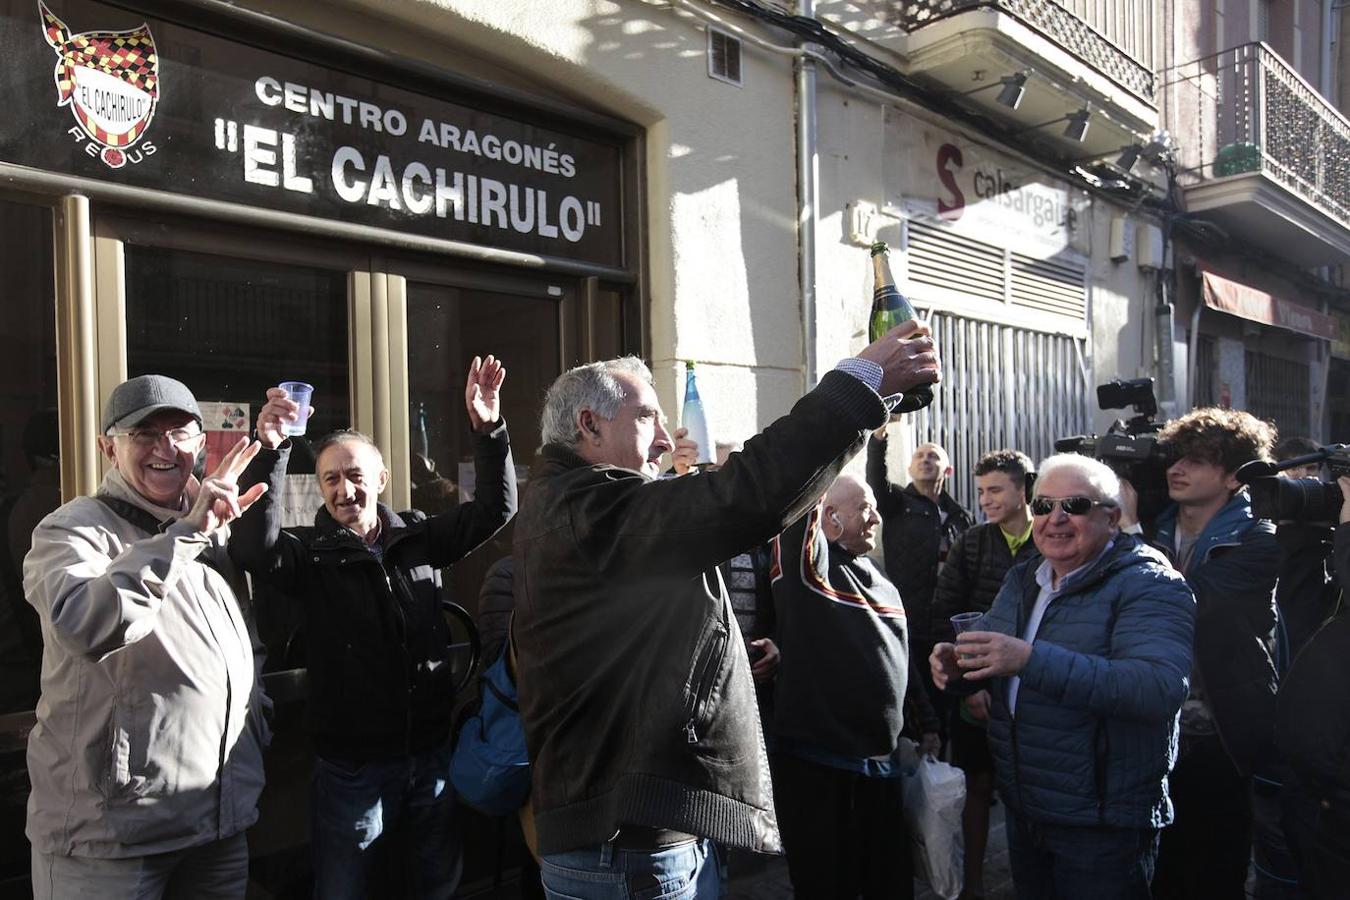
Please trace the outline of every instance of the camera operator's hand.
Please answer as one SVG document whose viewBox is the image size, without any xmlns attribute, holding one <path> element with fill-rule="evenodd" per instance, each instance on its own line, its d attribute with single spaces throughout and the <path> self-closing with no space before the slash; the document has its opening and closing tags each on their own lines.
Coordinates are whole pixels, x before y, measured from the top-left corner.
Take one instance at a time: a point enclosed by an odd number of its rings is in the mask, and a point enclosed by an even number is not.
<svg viewBox="0 0 1350 900">
<path fill-rule="evenodd" d="M 1339 519 L 1340 523 L 1350 522 L 1350 477 L 1342 476 L 1336 480 L 1343 498 L 1343 504 L 1340 512 Z"/>
<path fill-rule="evenodd" d="M 1124 530 L 1138 524 L 1138 495 L 1137 491 L 1130 481 L 1123 478 L 1120 481 L 1121 507 L 1121 516 L 1119 520 L 1119 527 Z"/>
</svg>

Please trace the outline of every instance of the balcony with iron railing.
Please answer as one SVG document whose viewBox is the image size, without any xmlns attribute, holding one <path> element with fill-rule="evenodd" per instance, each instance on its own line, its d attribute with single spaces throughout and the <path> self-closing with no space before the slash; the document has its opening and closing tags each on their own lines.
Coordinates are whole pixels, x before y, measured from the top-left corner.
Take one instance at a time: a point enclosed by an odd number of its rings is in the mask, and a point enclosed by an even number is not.
<svg viewBox="0 0 1350 900">
<path fill-rule="evenodd" d="M 1350 261 L 1350 122 L 1273 50 L 1263 43 L 1251 43 L 1180 66 L 1173 70 L 1162 87 L 1167 123 L 1179 144 L 1178 164 L 1188 212 L 1216 223 L 1233 235 L 1269 249 L 1305 267 Z"/>
<path fill-rule="evenodd" d="M 1144 102 L 1152 104 L 1154 91 L 1154 0 L 952 0 L 904 0 L 889 4 L 897 25 L 909 32 L 914 32 L 944 20 L 974 11 L 989 10 L 1004 13 L 1058 45 Z"/>
<path fill-rule="evenodd" d="M 832 0 L 821 0 L 831 20 L 844 28 L 856 21 L 858 34 L 896 54 L 906 75 L 949 96 L 955 104 L 996 121 L 1024 144 L 1040 144 L 1047 155 L 1065 159 L 1091 159 L 1140 142 L 1157 129 L 1160 115 L 1154 99 L 1155 0 Z M 1000 89 L 1014 79 L 1019 91 Z M 875 27 L 877 22 L 894 29 L 894 35 Z"/>
</svg>

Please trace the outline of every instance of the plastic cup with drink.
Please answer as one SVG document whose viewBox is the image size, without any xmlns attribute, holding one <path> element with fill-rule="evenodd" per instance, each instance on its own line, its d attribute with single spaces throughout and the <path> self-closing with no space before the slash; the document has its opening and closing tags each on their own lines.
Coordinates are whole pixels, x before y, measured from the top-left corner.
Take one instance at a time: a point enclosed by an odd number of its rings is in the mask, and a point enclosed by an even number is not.
<svg viewBox="0 0 1350 900">
<path fill-rule="evenodd" d="M 287 392 L 288 398 L 299 405 L 298 417 L 295 422 L 284 422 L 282 428 L 283 435 L 291 436 L 301 436 L 305 434 L 310 411 L 310 402 L 314 389 L 311 384 L 295 381 L 281 382 L 278 387 Z"/>
<path fill-rule="evenodd" d="M 949 617 L 955 636 L 966 632 L 979 630 L 984 616 L 982 612 L 965 612 Z M 959 654 L 960 645 L 959 640 L 956 645 Z"/>
</svg>

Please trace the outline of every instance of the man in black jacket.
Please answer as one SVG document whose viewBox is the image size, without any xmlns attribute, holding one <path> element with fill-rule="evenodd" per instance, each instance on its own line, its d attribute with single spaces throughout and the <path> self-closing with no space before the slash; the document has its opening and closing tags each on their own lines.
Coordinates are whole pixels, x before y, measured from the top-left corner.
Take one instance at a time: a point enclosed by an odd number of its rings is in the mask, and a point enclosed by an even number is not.
<svg viewBox="0 0 1350 900">
<path fill-rule="evenodd" d="M 1010 567 L 1036 555 L 1029 505 L 1029 479 L 1035 475 L 1034 462 L 1017 450 L 998 450 L 983 455 L 975 468 L 978 501 L 988 522 L 970 528 L 955 541 L 940 571 L 933 604 L 934 636 L 942 643 L 956 640 L 950 617 L 966 612 L 988 612 Z M 993 764 L 987 737 L 990 695 L 986 689 L 960 699 L 954 706 L 949 723 L 953 763 L 965 772 L 967 790 L 963 813 L 964 861 L 965 877 L 962 898 L 983 897 L 983 859 L 987 841 L 993 790 Z"/>
<path fill-rule="evenodd" d="M 317 896 L 325 899 L 387 895 L 388 890 L 368 883 L 373 850 L 396 824 L 409 836 L 408 896 L 449 899 L 457 886 L 463 864 L 453 819 L 453 794 L 447 781 L 454 682 L 448 632 L 440 605 L 440 571 L 486 541 L 513 517 L 516 506 L 515 478 L 499 394 L 506 370 L 490 355 L 472 362 L 466 384 L 466 407 L 475 435 L 475 499 L 430 519 L 416 511 L 399 514 L 377 501 L 389 478 L 378 447 L 357 431 L 336 432 L 316 446 L 316 469 L 324 502 L 313 527 L 281 530 L 281 496 L 290 449 L 282 424 L 295 419 L 300 408 L 280 389 L 271 389 L 256 424 L 262 449 L 244 479 L 270 486 L 251 515 L 239 520 L 230 549 L 255 577 L 298 599 L 303 606 L 310 687 L 308 719 L 317 754 L 312 796 L 312 839 Z"/>
<path fill-rule="evenodd" d="M 687 884 L 685 897 L 716 897 L 719 889 L 712 844 L 779 853 L 780 841 L 749 664 L 717 564 L 773 536 L 809 509 L 870 431 L 886 421 L 884 397 L 938 380 L 938 362 L 926 329 L 912 322 L 898 327 L 825 376 L 788 414 L 751 439 L 718 470 L 692 477 L 657 480 L 661 456 L 673 448 L 647 367 L 634 357 L 595 363 L 564 372 L 548 391 L 540 424 L 543 443 L 515 531 L 516 640 L 521 714 L 533 767 L 532 796 L 546 893 L 554 897 L 646 896 Z"/>
<path fill-rule="evenodd" d="M 1194 660 L 1189 694 L 1180 711 L 1180 753 L 1169 785 L 1177 818 L 1162 834 L 1153 886 L 1153 897 L 1166 900 L 1196 897 L 1243 898 L 1252 848 L 1252 773 L 1272 752 L 1277 677 L 1271 652 L 1276 618 L 1274 595 L 1279 559 L 1274 524 L 1253 515 L 1249 495 L 1235 477 L 1237 468 L 1254 459 L 1269 459 L 1275 428 L 1246 412 L 1202 407 L 1166 424 L 1158 438 L 1174 460 L 1166 471 L 1171 504 L 1155 520 L 1151 541 L 1185 578 L 1196 597 Z"/>
<path fill-rule="evenodd" d="M 1335 575 L 1341 594 L 1328 620 L 1316 630 L 1281 681 L 1278 697 L 1276 739 L 1282 758 L 1297 777 L 1285 789 L 1294 788 L 1285 805 L 1283 820 L 1290 846 L 1296 857 L 1300 895 L 1323 900 L 1343 900 L 1350 882 L 1350 617 L 1344 609 L 1344 597 L 1350 590 L 1350 476 L 1337 479 L 1343 500 L 1333 538 Z"/>
<path fill-rule="evenodd" d="M 884 426 L 868 441 L 866 470 L 867 480 L 876 497 L 882 521 L 882 540 L 886 574 L 899 590 L 907 616 L 913 650 L 919 660 L 926 660 L 936 642 L 932 605 L 940 566 L 957 537 L 975 523 L 973 517 L 944 488 L 953 471 L 947 452 L 935 443 L 923 443 L 914 450 L 908 470 L 911 482 L 903 488 L 891 482 L 887 468 L 888 435 Z M 945 741 L 948 698 L 933 687 L 931 679 L 924 679 L 924 685 L 938 714 Z"/>
</svg>

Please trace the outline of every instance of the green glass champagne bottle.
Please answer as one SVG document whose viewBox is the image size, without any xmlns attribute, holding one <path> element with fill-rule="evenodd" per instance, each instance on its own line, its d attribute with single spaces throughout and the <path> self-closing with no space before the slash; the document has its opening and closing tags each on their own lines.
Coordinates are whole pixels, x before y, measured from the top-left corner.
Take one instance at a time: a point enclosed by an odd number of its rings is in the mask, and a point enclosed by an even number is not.
<svg viewBox="0 0 1350 900">
<path fill-rule="evenodd" d="M 869 341 L 875 341 L 896 326 L 906 321 L 917 318 L 917 314 L 909 300 L 899 292 L 889 266 L 889 251 L 886 243 L 879 241 L 872 244 L 871 252 L 874 280 L 874 291 L 869 323 Z M 896 413 L 912 412 L 930 405 L 934 398 L 930 385 L 923 385 L 905 392 L 902 401 L 895 409 Z"/>
</svg>

